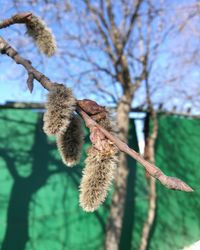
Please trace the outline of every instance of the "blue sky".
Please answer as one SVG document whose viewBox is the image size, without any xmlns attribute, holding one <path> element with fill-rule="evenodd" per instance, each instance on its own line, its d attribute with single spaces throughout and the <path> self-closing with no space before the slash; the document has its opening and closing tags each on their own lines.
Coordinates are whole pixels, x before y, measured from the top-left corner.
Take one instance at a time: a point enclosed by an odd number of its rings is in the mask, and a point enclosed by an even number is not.
<svg viewBox="0 0 200 250">
<path fill-rule="evenodd" d="M 23 56 L 31 60 L 36 68 L 43 72 L 54 81 L 67 83 L 68 86 L 72 87 L 74 82 L 69 78 L 69 74 L 76 76 L 82 70 L 87 69 L 87 65 L 76 60 L 73 61 L 66 57 L 66 63 L 62 61 L 61 56 L 62 50 L 60 46 L 57 54 L 51 58 L 47 58 L 39 53 L 37 49 L 25 33 L 26 31 L 23 25 L 17 25 L 0 31 L 1 35 L 11 43 L 19 52 Z M 1 56 L 0 65 L 0 82 L 1 86 L 0 97 L 0 103 L 10 100 L 15 101 L 30 101 L 39 102 L 45 100 L 46 91 L 40 87 L 36 81 L 35 85 L 35 89 L 32 95 L 28 92 L 26 85 L 26 73 L 21 66 L 17 65 L 5 56 Z M 158 82 L 164 78 L 169 79 L 172 71 L 177 68 L 182 74 L 181 70 L 184 72 L 189 71 L 182 77 L 182 88 L 187 90 L 191 80 L 196 83 L 199 78 L 199 72 L 198 67 L 193 66 L 183 68 L 180 63 L 176 63 L 168 52 L 174 50 L 176 47 L 176 52 L 182 47 L 178 44 L 184 44 L 181 37 L 173 37 L 167 38 L 162 46 L 163 51 L 159 56 L 154 64 L 154 69 L 155 73 L 152 74 L 151 79 L 152 84 L 157 81 Z M 61 45 L 62 28 L 55 22 L 55 16 L 56 12 L 55 7 L 52 3 L 46 4 L 42 1 L 38 4 L 37 2 L 30 7 L 29 2 L 20 0 L 17 5 L 17 9 L 21 12 L 26 11 L 32 11 L 38 15 L 42 15 L 56 35 L 59 46 Z M 155 95 L 155 102 L 158 102 L 168 98 L 169 94 L 173 97 L 173 102 L 168 102 L 169 107 L 170 106 L 181 103 L 179 94 L 175 97 L 173 87 L 172 89 L 170 83 L 167 83 L 163 92 L 163 86 L 159 87 Z M 167 0 L 165 7 L 170 18 L 173 18 L 175 10 L 178 6 L 179 10 L 175 13 L 180 13 L 181 15 L 196 1 L 192 0 L 188 1 L 171 1 Z M 75 90 L 77 98 L 91 98 L 96 99 L 95 91 L 89 90 L 89 86 L 90 82 L 86 76 L 85 81 L 88 86 L 84 87 L 79 85 Z M 0 12 L 0 16 L 6 18 L 16 13 L 16 6 L 13 5 L 11 0 L 7 1 L 0 0 L 0 4 L 1 8 Z M 69 29 L 76 33 L 79 29 L 73 20 L 74 16 L 70 16 L 70 13 L 66 12 L 66 14 L 62 21 L 66 23 L 66 29 Z M 136 106 L 144 101 L 144 90 L 142 87 L 138 92 L 134 104 Z M 99 52 L 94 51 L 93 55 L 96 60 L 101 61 L 101 65 L 107 66 L 106 58 Z M 81 12 L 81 1 L 72 1 L 79 9 Z M 58 8 L 62 9 L 67 7 L 64 0 L 63 2 L 59 3 Z M 108 85 L 110 80 L 104 76 L 103 81 Z M 195 41 L 194 39 L 187 38 L 189 44 Z M 97 100 L 103 102 L 106 100 L 99 96 Z M 73 45 L 69 43 L 69 47 L 73 49 Z M 117 87 L 119 94 L 120 96 L 120 87 Z M 180 85 L 180 81 L 177 85 Z"/>
</svg>

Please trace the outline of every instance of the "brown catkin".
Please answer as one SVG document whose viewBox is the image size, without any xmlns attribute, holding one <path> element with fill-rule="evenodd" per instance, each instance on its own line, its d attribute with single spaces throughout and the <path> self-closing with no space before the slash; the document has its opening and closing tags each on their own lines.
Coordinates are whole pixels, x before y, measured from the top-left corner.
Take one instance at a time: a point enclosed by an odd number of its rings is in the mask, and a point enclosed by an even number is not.
<svg viewBox="0 0 200 250">
<path fill-rule="evenodd" d="M 97 209 L 99 205 L 103 203 L 107 195 L 108 190 L 114 177 L 117 163 L 117 159 L 116 155 L 109 156 L 103 155 L 103 153 L 99 151 L 92 147 L 88 150 L 88 155 L 85 161 L 86 165 L 83 171 L 83 175 L 82 180 L 80 186 L 80 205 L 84 210 L 88 212 L 92 212 Z"/>
<path fill-rule="evenodd" d="M 43 119 L 44 123 L 43 129 L 46 134 L 50 135 L 54 135 L 60 133 L 65 132 L 70 123 L 74 110 L 75 112 L 76 105 L 76 101 L 72 94 L 72 93 L 71 89 L 59 84 L 60 85 L 54 85 L 49 92 L 47 101 L 46 106 L 47 111 L 46 112 Z"/>
<path fill-rule="evenodd" d="M 78 116 L 74 116 L 71 121 L 67 129 L 64 133 L 60 133 L 56 135 L 57 146 L 64 164 L 70 167 L 75 165 L 80 161 L 81 151 L 84 141 L 84 135 L 81 121 L 79 117 Z"/>
<path fill-rule="evenodd" d="M 48 56 L 52 56 L 56 51 L 56 43 L 54 35 L 53 35 L 51 30 L 46 26 L 45 22 L 36 16 L 32 15 L 29 19 L 29 20 L 26 24 L 27 30 L 27 34 L 32 37 L 38 47 L 42 52 Z"/>
</svg>

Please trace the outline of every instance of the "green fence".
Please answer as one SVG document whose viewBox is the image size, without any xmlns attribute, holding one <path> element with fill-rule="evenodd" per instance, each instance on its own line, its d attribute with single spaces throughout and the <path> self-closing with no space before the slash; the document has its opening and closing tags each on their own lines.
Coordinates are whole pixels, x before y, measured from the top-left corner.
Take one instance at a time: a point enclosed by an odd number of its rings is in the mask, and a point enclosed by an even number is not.
<svg viewBox="0 0 200 250">
<path fill-rule="evenodd" d="M 2 132 L 0 135 L 0 195 L 1 202 L 0 209 L 0 238 L 2 250 L 19 250 L 24 249 L 29 250 L 61 250 L 72 249 L 76 250 L 87 249 L 95 250 L 102 249 L 105 233 L 106 222 L 109 209 L 110 199 L 111 193 L 103 206 L 94 213 L 85 213 L 79 206 L 79 186 L 83 164 L 85 156 L 84 151 L 80 165 L 73 168 L 67 168 L 62 164 L 55 145 L 55 141 L 53 137 L 46 137 L 42 130 L 42 114 L 29 110 L 15 110 L 0 110 L 0 128 Z M 123 224 L 126 231 L 133 224 L 129 221 Z M 129 159 L 132 166 L 131 175 L 135 173 L 134 161 Z M 130 192 L 128 196 L 132 193 L 133 183 L 127 183 Z M 131 141 L 136 143 L 135 132 L 133 129 L 133 136 L 130 136 Z M 89 145 L 89 140 L 86 133 L 85 151 Z M 133 201 L 133 196 L 127 199 L 127 205 Z"/>
<path fill-rule="evenodd" d="M 195 189 L 195 193 L 185 193 L 178 191 L 168 190 L 159 183 L 157 183 L 157 201 L 156 218 L 153 227 L 148 248 L 150 250 L 180 250 L 196 241 L 200 240 L 200 175 L 199 166 L 200 168 L 200 120 L 179 117 L 177 116 L 165 116 L 163 115 L 158 117 L 159 128 L 158 137 L 156 145 L 156 164 L 168 175 L 180 178 L 190 185 Z M 147 205 L 147 193 L 146 186 L 143 180 L 143 170 L 138 169 L 137 174 L 135 222 L 135 228 L 132 239 L 132 249 L 137 250 L 139 249 L 140 236 L 146 213 Z"/>
<path fill-rule="evenodd" d="M 78 204 L 79 186 L 85 156 L 84 150 L 80 165 L 73 168 L 67 168 L 61 162 L 55 146 L 55 141 L 53 137 L 46 137 L 42 130 L 42 114 L 32 110 L 0 109 L 0 127 L 1 131 L 0 138 L 0 250 L 86 250 L 103 250 L 106 223 L 109 211 L 111 192 L 105 203 L 94 213 L 84 213 Z M 199 201 L 200 195 L 200 174 L 198 170 L 200 163 L 200 121 L 196 120 L 161 116 L 159 120 L 159 135 L 157 143 L 157 163 L 167 174 L 179 177 L 192 185 L 198 191 L 187 194 L 168 190 L 157 183 L 158 192 L 157 216 L 153 229 L 149 246 L 150 250 L 175 250 L 200 239 Z M 143 169 L 135 166 L 135 161 L 129 158 L 129 175 L 127 181 L 127 190 L 125 212 L 123 227 L 120 243 L 120 250 L 138 249 L 141 231 L 147 208 L 147 193 Z M 137 143 L 133 121 L 130 122 L 129 144 L 137 150 Z M 85 151 L 89 145 L 89 140 L 86 132 Z"/>
<path fill-rule="evenodd" d="M 200 170 L 200 120 L 170 116 L 172 117 L 161 116 L 159 120 L 159 133 L 156 152 L 157 155 L 156 160 L 157 164 L 162 167 L 166 174 L 178 177 L 180 178 L 193 187 L 195 191 L 194 193 L 186 193 L 167 190 L 162 186 L 157 184 L 158 190 L 158 194 L 157 215 L 152 238 L 150 244 L 150 249 L 155 249 L 170 250 L 180 249 L 200 239 Z"/>
</svg>

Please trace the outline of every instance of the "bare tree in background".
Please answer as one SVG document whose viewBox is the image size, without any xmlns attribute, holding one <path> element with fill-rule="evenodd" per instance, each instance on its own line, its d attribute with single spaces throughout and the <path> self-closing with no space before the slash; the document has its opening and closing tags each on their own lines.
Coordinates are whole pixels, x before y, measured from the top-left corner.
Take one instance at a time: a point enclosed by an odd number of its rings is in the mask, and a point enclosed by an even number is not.
<svg viewBox="0 0 200 250">
<path fill-rule="evenodd" d="M 103 94 L 111 99 L 117 107 L 117 120 L 119 131 L 119 136 L 123 141 L 127 142 L 129 118 L 129 114 L 131 109 L 135 93 L 142 84 L 149 76 L 159 48 L 169 31 L 169 26 L 165 26 L 165 31 L 163 31 L 164 21 L 159 13 L 161 6 L 159 2 L 159 9 L 153 5 L 152 1 L 148 1 L 140 0 L 131 2 L 129 1 L 121 1 L 119 5 L 107 0 L 95 2 L 89 1 L 84 1 L 83 10 L 79 16 L 80 34 L 76 35 L 72 34 L 68 31 L 65 32 L 68 42 L 73 40 L 80 52 L 79 54 L 67 50 L 66 47 L 65 53 L 73 59 L 77 59 L 88 64 L 90 69 L 80 73 L 78 80 L 81 84 L 86 74 L 92 81 L 96 89 L 100 90 Z M 126 180 L 128 172 L 126 156 L 120 153 L 120 159 L 118 171 L 115 181 L 115 188 L 107 227 L 105 248 L 110 250 L 118 249 L 122 225 L 126 192 Z M 101 59 L 96 58 L 91 54 L 93 50 L 106 57 L 106 65 L 103 65 Z M 102 84 L 109 78 L 110 86 Z M 117 90 L 121 90 L 121 95 L 117 94 Z"/>
<path fill-rule="evenodd" d="M 155 162 L 155 143 L 157 138 L 158 132 L 158 126 L 157 115 L 152 102 L 151 99 L 150 92 L 150 88 L 148 80 L 148 76 L 145 80 L 146 93 L 147 107 L 148 107 L 145 119 L 144 126 L 144 135 L 145 141 L 144 154 L 144 158 L 148 161 L 154 164 Z M 152 227 L 155 219 L 156 209 L 156 183 L 154 179 L 146 172 L 145 171 L 146 182 L 147 180 L 148 200 L 148 209 L 147 216 L 145 222 L 143 226 L 140 245 L 140 250 L 144 250 L 148 249 L 148 244 Z"/>
<path fill-rule="evenodd" d="M 178 50 L 176 54 L 175 54 L 182 69 L 185 73 L 185 77 L 183 85 L 187 86 L 187 88 L 182 87 L 181 91 L 179 91 L 180 96 L 185 100 L 185 106 L 188 112 L 197 112 L 200 108 L 200 103 L 199 80 L 199 73 L 198 75 L 200 63 L 199 59 L 200 37 L 199 23 L 200 19 L 200 6 L 199 1 L 194 1 L 196 2 L 192 3 L 183 9 L 177 9 L 176 11 L 178 19 L 176 19 L 175 26 L 176 27 L 175 34 L 180 35 L 185 42 Z M 196 76 L 191 79 L 190 72 L 193 71 Z M 190 86 L 188 89 L 187 83 L 185 85 L 185 80 L 190 82 Z M 183 53 L 184 57 L 179 56 Z"/>
<path fill-rule="evenodd" d="M 153 127 L 152 132 L 146 137 L 145 158 L 154 163 L 154 145 L 157 134 L 157 126 L 156 115 L 154 109 L 156 101 L 154 97 L 164 88 L 165 82 L 174 81 L 172 89 L 163 99 L 167 99 L 175 90 L 178 96 L 182 91 L 182 84 L 176 83 L 182 79 L 179 77 L 185 77 L 184 72 L 172 70 L 170 75 L 165 78 L 164 71 L 159 72 L 158 67 L 159 63 L 158 56 L 162 56 L 163 50 L 165 54 L 169 47 L 162 47 L 170 33 L 175 30 L 177 24 L 174 20 L 174 16 L 170 19 L 163 10 L 166 8 L 166 1 L 155 2 L 150 0 L 126 1 L 120 1 L 120 3 L 115 3 L 108 0 L 95 2 L 91 1 L 84 1 L 82 12 L 78 12 L 79 18 L 78 22 L 80 26 L 80 34 L 76 35 L 72 34 L 68 31 L 65 32 L 67 41 L 73 41 L 80 50 L 80 54 L 65 50 L 68 56 L 87 63 L 89 69 L 80 73 L 77 82 L 82 84 L 85 79 L 93 84 L 95 90 L 97 89 L 117 106 L 117 121 L 119 128 L 119 137 L 127 143 L 129 117 L 129 113 L 132 106 L 136 91 L 140 89 L 141 93 L 146 82 L 147 98 L 144 98 L 145 93 L 142 94 L 142 98 L 137 96 L 138 102 L 146 106 L 150 111 L 150 116 L 153 121 Z M 126 190 L 126 180 L 128 173 L 126 158 L 124 154 L 121 154 L 118 172 L 115 182 L 115 190 L 112 199 L 112 203 L 107 227 L 105 249 L 114 250 L 119 248 Z M 141 249 L 147 249 L 147 245 L 151 228 L 155 215 L 156 197 L 155 182 L 151 177 L 147 177 L 149 189 L 149 209 L 146 222 L 144 226 L 141 241 Z M 183 53 L 175 56 L 183 63 Z M 94 51 L 100 54 L 99 58 L 94 56 Z M 101 58 L 105 56 L 106 62 L 102 63 Z M 166 65 L 166 70 L 172 65 Z M 118 94 L 119 90 L 121 90 L 121 95 Z M 173 67 L 174 67 L 176 63 L 174 60 Z M 108 87 L 107 82 L 111 85 Z"/>
<path fill-rule="evenodd" d="M 138 92 L 136 104 L 141 103 L 152 108 L 153 104 L 149 105 L 148 98 L 143 97 L 144 84 L 147 80 L 152 87 L 149 96 L 155 95 L 156 91 L 163 87 L 163 72 L 159 72 L 157 57 L 161 52 L 160 48 L 174 25 L 174 23 L 169 25 L 169 21 L 163 12 L 164 3 L 150 0 L 141 0 L 129 1 L 127 0 L 116 2 L 109 0 L 89 1 L 91 0 L 80 0 L 80 7 L 77 3 L 73 3 L 64 9 L 57 12 L 56 17 L 62 28 L 62 39 L 60 39 L 60 56 L 66 65 L 70 65 L 70 60 L 73 61 L 73 72 L 66 67 L 66 80 L 72 79 L 83 92 L 87 93 L 89 88 L 92 93 L 104 98 L 117 107 L 116 112 L 120 138 L 127 143 L 129 115 L 134 100 L 136 91 Z M 126 191 L 126 180 L 128 173 L 127 163 L 125 155 L 121 153 L 118 171 L 115 183 L 115 189 L 112 200 L 112 204 L 107 229 L 105 248 L 111 250 L 118 249 L 120 238 L 124 208 L 124 203 Z M 149 161 L 153 161 L 153 153 L 149 153 L 153 146 L 153 142 L 147 153 Z M 157 76 L 160 81 L 158 85 L 153 82 Z M 70 19 L 71 17 L 76 25 L 71 27 Z M 155 185 L 152 181 L 152 190 Z M 59 6 L 59 2 L 56 2 L 56 6 Z M 148 240 L 148 232 L 146 235 Z"/>
</svg>

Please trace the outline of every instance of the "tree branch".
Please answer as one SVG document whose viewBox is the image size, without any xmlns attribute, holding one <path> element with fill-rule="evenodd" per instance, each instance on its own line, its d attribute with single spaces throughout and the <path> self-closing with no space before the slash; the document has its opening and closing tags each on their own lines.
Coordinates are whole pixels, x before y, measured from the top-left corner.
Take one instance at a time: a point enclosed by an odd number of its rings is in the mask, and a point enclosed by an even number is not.
<svg viewBox="0 0 200 250">
<path fill-rule="evenodd" d="M 101 132 L 119 148 L 119 150 L 129 155 L 141 164 L 149 174 L 158 180 L 165 186 L 170 189 L 179 190 L 187 192 L 191 192 L 194 190 L 190 187 L 185 183 L 179 179 L 175 177 L 170 177 L 165 175 L 159 168 L 147 161 L 135 151 L 129 147 L 126 143 L 122 142 L 121 140 L 110 133 L 93 120 L 92 119 L 91 117 L 86 114 L 83 110 L 79 110 L 79 115 L 80 113 L 83 118 L 85 122 L 89 124 L 89 126 L 94 126 L 98 127 Z"/>
<path fill-rule="evenodd" d="M 148 108 L 149 111 L 147 112 L 144 125 L 145 143 L 144 158 L 148 161 L 150 161 L 153 165 L 155 162 L 155 142 L 157 138 L 158 130 L 158 126 L 157 115 L 154 109 L 150 96 L 150 89 L 148 81 L 148 74 L 145 82 L 146 84 L 146 96 Z M 140 250 L 146 250 L 148 246 L 148 242 L 152 228 L 155 219 L 156 209 L 156 183 L 154 178 L 152 178 L 146 171 L 146 175 L 148 194 L 149 197 L 148 202 L 148 208 L 147 217 L 143 227 L 140 245 Z M 152 129 L 150 123 L 152 120 Z"/>
<path fill-rule="evenodd" d="M 5 28 L 11 25 L 18 23 L 26 23 L 28 19 L 28 18 L 32 16 L 32 13 L 28 12 L 26 13 L 20 13 L 12 16 L 11 18 L 5 19 L 1 21 L 0 22 L 0 29 Z"/>
<path fill-rule="evenodd" d="M 175 189 L 187 192 L 193 191 L 194 190 L 182 181 L 174 177 L 169 177 L 164 174 L 161 170 L 154 165 L 148 162 L 143 158 L 134 150 L 128 147 L 128 145 L 121 141 L 121 140 L 110 133 L 93 120 L 89 115 L 98 115 L 99 113 L 106 112 L 105 108 L 90 100 L 83 100 L 81 101 L 77 100 L 77 111 L 82 117 L 86 123 L 87 126 L 95 126 L 112 142 L 123 152 L 129 155 L 144 166 L 145 170 L 152 176 L 157 179 L 165 186 L 170 189 Z M 5 54 L 14 60 L 18 64 L 22 65 L 27 71 L 28 75 L 32 74 L 31 79 L 36 80 L 41 83 L 41 84 L 45 89 L 50 90 L 55 83 L 51 81 L 47 77 L 37 70 L 32 66 L 31 62 L 23 58 L 0 36 L 0 53 Z M 28 83 L 30 88 L 30 76 Z"/>
<path fill-rule="evenodd" d="M 135 9 L 132 14 L 130 19 L 130 23 L 128 29 L 123 38 L 123 48 L 125 47 L 131 35 L 134 25 L 135 21 L 138 16 L 138 12 L 143 1 L 144 0 L 138 0 L 136 3 Z"/>
</svg>

